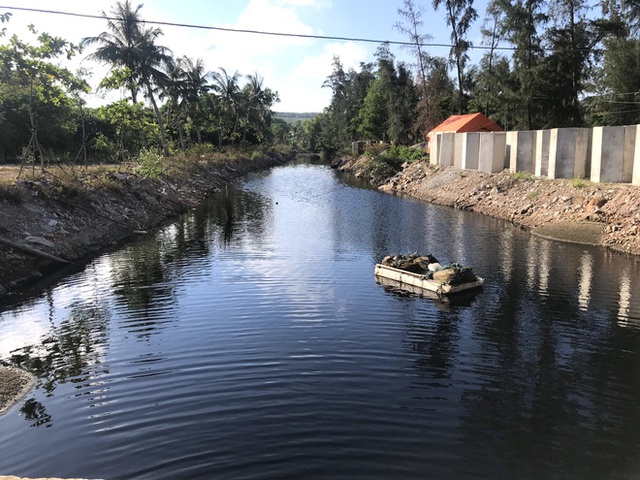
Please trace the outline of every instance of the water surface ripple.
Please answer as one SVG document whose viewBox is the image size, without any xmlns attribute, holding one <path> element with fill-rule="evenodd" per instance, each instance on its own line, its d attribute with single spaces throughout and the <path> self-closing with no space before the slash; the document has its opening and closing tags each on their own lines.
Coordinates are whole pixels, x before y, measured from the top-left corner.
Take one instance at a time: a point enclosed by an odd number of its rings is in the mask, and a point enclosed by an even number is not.
<svg viewBox="0 0 640 480">
<path fill-rule="evenodd" d="M 504 222 L 360 188 L 326 166 L 300 161 L 247 178 L 153 235 L 96 258 L 84 271 L 73 274 L 35 297 L 0 313 L 0 361 L 29 369 L 39 377 L 37 388 L 0 420 L 0 474 L 102 478 L 346 478 L 567 479 L 638 478 L 640 474 L 640 304 L 640 266 L 636 260 L 589 247 L 561 244 L 539 239 Z M 433 252 L 442 261 L 469 264 L 487 279 L 483 291 L 449 302 L 400 292 L 374 282 L 373 264 L 389 252 Z"/>
</svg>

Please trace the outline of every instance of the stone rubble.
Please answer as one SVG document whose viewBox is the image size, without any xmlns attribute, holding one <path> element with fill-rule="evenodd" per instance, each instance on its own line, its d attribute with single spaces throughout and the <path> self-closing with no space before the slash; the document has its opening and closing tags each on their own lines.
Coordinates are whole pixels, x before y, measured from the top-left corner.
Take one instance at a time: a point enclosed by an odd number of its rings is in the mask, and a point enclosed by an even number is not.
<svg viewBox="0 0 640 480">
<path fill-rule="evenodd" d="M 424 161 L 403 165 L 402 171 L 383 182 L 374 182 L 383 191 L 409 195 L 428 202 L 480 213 L 505 220 L 536 232 L 544 227 L 545 235 L 553 239 L 600 245 L 617 252 L 640 255 L 640 187 L 627 184 L 600 184 L 578 179 L 551 180 L 530 175 L 512 174 L 508 170 L 495 174 L 430 165 Z M 362 168 L 363 162 L 355 159 L 335 163 L 338 169 L 366 178 L 366 171 Z M 593 224 L 602 226 L 597 235 Z"/>
</svg>

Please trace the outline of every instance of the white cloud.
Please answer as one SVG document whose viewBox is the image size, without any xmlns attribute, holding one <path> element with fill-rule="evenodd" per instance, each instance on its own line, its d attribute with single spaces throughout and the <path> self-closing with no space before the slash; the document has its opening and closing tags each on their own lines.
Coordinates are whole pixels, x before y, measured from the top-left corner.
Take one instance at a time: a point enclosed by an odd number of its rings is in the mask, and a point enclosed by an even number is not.
<svg viewBox="0 0 640 480">
<path fill-rule="evenodd" d="M 214 71 L 223 66 L 229 73 L 237 71 L 244 75 L 256 72 L 263 77 L 265 86 L 279 92 L 281 102 L 275 105 L 275 110 L 298 111 L 320 111 L 330 102 L 331 90 L 321 88 L 324 81 L 331 72 L 333 55 L 338 55 L 346 68 L 357 67 L 369 54 L 366 48 L 351 42 L 340 43 L 290 36 L 278 36 L 161 26 L 164 33 L 158 43 L 169 47 L 176 56 L 187 55 L 193 59 L 202 58 L 207 69 Z M 235 22 L 211 25 L 224 28 L 310 35 L 318 35 L 323 33 L 303 19 L 307 14 L 331 7 L 331 0 L 250 0 Z M 16 32 L 20 37 L 26 30 L 26 24 L 34 23 L 39 29 L 77 43 L 84 37 L 97 35 L 108 27 L 103 19 L 84 19 L 59 15 L 16 12 L 9 25 L 10 33 Z M 76 0 L 56 0 L 56 10 L 98 15 L 104 12 L 110 14 L 114 4 L 114 0 L 95 0 L 81 3 Z M 147 1 L 141 13 L 144 19 L 170 22 L 181 21 L 152 1 Z M 89 68 L 93 71 L 92 85 L 97 85 L 109 68 L 78 59 L 68 66 L 73 70 L 81 66 Z M 21 6 L 29 8 L 52 8 L 43 0 L 23 0 Z M 93 107 L 104 101 L 93 95 L 89 102 Z M 119 98 L 119 94 L 115 92 L 107 97 L 108 102 Z M 92 50 L 88 50 L 80 58 L 84 57 Z"/>
<path fill-rule="evenodd" d="M 320 54 L 304 57 L 288 76 L 283 78 L 280 89 L 282 102 L 277 106 L 277 110 L 288 111 L 320 111 L 329 104 L 332 93 L 330 89 L 321 87 L 325 80 L 332 72 L 334 55 L 339 57 L 345 69 L 351 68 L 358 69 L 361 62 L 365 61 L 368 55 L 367 50 L 360 45 L 352 42 L 326 44 Z"/>
</svg>

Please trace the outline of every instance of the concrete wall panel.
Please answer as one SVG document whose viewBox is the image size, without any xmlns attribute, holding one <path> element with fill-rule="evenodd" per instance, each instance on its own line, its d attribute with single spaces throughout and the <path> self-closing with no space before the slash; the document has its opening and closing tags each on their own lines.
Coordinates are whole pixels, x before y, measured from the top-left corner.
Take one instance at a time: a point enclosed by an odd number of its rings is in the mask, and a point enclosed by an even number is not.
<svg viewBox="0 0 640 480">
<path fill-rule="evenodd" d="M 443 133 L 441 136 L 441 143 L 439 159 L 439 165 L 446 166 L 453 166 L 454 159 L 455 153 L 455 141 L 456 133 Z"/>
<path fill-rule="evenodd" d="M 500 172 L 504 169 L 504 165 L 506 154 L 506 133 L 502 132 L 480 132 L 479 153 L 479 163 L 478 170 L 487 173 L 496 173 Z"/>
<path fill-rule="evenodd" d="M 456 133 L 455 136 L 454 157 L 453 166 L 461 170 L 463 161 L 463 133 Z"/>
<path fill-rule="evenodd" d="M 462 136 L 462 160 L 461 169 L 478 170 L 479 158 L 480 133 L 473 132 L 458 134 Z"/>
<path fill-rule="evenodd" d="M 536 138 L 536 132 L 532 131 L 516 131 L 514 132 L 509 132 L 510 136 L 507 137 L 507 141 L 511 141 L 510 147 L 509 170 L 513 173 L 517 172 L 534 173 L 534 162 Z"/>
<path fill-rule="evenodd" d="M 550 135 L 550 148 L 548 170 L 548 177 L 553 179 L 556 178 L 586 178 L 588 160 L 590 133 L 589 129 L 575 128 L 563 128 L 561 129 L 552 129 Z"/>
</svg>

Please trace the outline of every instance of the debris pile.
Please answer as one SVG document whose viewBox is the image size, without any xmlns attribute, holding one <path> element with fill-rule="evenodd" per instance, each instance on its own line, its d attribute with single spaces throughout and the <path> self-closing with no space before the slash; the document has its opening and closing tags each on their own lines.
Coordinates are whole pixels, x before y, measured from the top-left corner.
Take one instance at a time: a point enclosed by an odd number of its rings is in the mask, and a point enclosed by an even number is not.
<svg viewBox="0 0 640 480">
<path fill-rule="evenodd" d="M 382 260 L 381 264 L 387 266 L 422 275 L 428 278 L 444 284 L 455 285 L 476 281 L 477 277 L 473 272 L 472 267 L 460 265 L 456 263 L 447 266 L 443 266 L 431 255 L 421 255 L 416 252 L 412 254 L 389 255 Z"/>
</svg>

